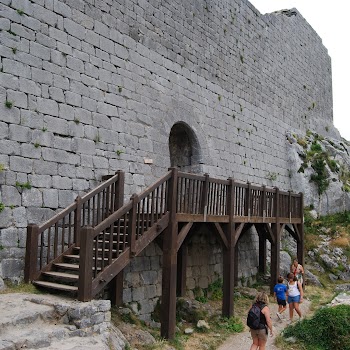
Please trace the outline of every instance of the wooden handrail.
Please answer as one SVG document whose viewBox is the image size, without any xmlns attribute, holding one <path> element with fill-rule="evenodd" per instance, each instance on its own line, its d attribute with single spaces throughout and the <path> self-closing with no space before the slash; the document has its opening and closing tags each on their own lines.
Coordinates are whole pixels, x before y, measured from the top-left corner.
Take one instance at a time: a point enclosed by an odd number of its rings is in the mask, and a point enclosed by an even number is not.
<svg viewBox="0 0 350 350">
<path fill-rule="evenodd" d="M 82 219 L 81 214 L 84 209 L 84 204 L 89 202 L 92 198 L 94 202 L 94 208 L 86 207 L 89 215 L 91 210 L 98 210 L 97 218 L 102 219 L 99 215 L 103 209 L 104 201 L 101 208 L 95 206 L 100 204 L 101 200 L 101 194 L 116 183 L 118 183 L 116 194 L 122 197 L 124 185 L 124 174 L 121 170 L 116 173 L 100 185 L 83 196 L 76 198 L 75 202 L 60 211 L 47 221 L 40 225 L 28 225 L 27 232 L 27 236 L 25 278 L 28 283 L 37 273 L 37 264 L 41 270 L 53 261 L 61 257 L 64 252 L 74 245 L 79 246 L 81 237 L 80 232 L 81 227 L 84 223 Z M 118 198 L 116 202 L 116 206 L 120 206 L 124 198 Z M 103 195 L 103 201 L 110 200 Z M 111 200 L 115 200 L 110 192 Z M 97 197 L 97 205 L 95 202 L 96 195 Z M 37 253 L 40 248 L 40 254 Z M 72 227 L 74 231 L 72 234 Z"/>
</svg>

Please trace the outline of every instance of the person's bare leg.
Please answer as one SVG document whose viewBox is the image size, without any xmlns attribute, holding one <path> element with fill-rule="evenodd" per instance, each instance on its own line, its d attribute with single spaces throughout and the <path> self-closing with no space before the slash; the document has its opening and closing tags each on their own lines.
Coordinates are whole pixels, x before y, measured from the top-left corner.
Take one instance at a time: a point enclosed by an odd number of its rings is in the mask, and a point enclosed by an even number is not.
<svg viewBox="0 0 350 350">
<path fill-rule="evenodd" d="M 253 344 L 251 346 L 250 350 L 254 350 L 258 349 L 259 345 L 259 340 L 256 336 L 256 338 L 253 338 Z"/>
<path fill-rule="evenodd" d="M 266 345 L 267 341 L 263 340 L 259 340 L 259 350 L 264 350 L 266 349 Z"/>
<path fill-rule="evenodd" d="M 299 303 L 294 303 L 294 307 L 296 311 L 300 318 L 302 317 L 302 315 L 299 305 Z"/>
<path fill-rule="evenodd" d="M 293 319 L 293 313 L 294 307 L 294 303 L 289 303 L 289 317 L 291 322 Z"/>
</svg>

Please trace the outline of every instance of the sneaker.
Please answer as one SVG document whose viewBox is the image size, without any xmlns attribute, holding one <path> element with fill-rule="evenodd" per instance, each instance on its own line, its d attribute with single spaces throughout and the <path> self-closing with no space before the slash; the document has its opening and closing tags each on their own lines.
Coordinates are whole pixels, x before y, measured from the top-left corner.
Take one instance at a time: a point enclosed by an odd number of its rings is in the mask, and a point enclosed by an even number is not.
<svg viewBox="0 0 350 350">
<path fill-rule="evenodd" d="M 281 319 L 282 321 L 282 315 L 278 312 L 276 312 L 276 314 L 280 321 Z"/>
</svg>

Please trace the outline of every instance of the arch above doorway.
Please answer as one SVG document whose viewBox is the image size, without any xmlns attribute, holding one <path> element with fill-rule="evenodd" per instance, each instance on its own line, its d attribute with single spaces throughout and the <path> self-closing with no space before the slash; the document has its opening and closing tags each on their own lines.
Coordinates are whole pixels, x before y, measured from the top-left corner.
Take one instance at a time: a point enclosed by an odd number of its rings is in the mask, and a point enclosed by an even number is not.
<svg viewBox="0 0 350 350">
<path fill-rule="evenodd" d="M 187 123 L 183 122 L 176 122 L 172 127 L 170 131 L 169 138 L 169 145 L 170 159 L 171 167 L 176 167 L 183 171 L 195 173 L 201 172 L 201 158 L 202 158 L 200 146 L 198 139 L 195 133 Z"/>
</svg>

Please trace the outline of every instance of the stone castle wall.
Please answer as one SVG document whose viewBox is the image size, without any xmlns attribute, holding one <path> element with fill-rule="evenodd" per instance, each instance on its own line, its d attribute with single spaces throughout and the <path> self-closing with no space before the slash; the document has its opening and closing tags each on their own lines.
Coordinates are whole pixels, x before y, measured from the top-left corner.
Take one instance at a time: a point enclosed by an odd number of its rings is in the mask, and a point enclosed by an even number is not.
<svg viewBox="0 0 350 350">
<path fill-rule="evenodd" d="M 197 143 L 193 170 L 224 178 L 228 177 L 290 189 L 289 167 L 285 135 L 286 131 L 313 129 L 322 134 L 337 135 L 332 123 L 331 61 L 320 38 L 296 10 L 262 15 L 246 0 L 205 1 L 165 0 L 0 0 L 0 181 L 1 187 L 0 202 L 5 205 L 0 214 L 0 274 L 2 278 L 16 279 L 22 276 L 27 223 L 40 223 L 51 216 L 56 209 L 69 205 L 77 195 L 96 186 L 104 174 L 111 174 L 120 168 L 126 172 L 126 195 L 139 192 L 164 173 L 170 165 L 169 136 L 175 123 L 185 125 L 193 134 Z M 242 265 L 242 276 L 255 267 Z"/>
</svg>

